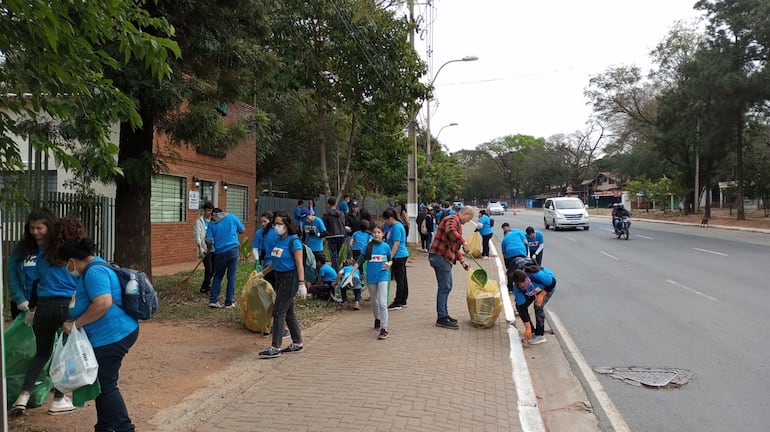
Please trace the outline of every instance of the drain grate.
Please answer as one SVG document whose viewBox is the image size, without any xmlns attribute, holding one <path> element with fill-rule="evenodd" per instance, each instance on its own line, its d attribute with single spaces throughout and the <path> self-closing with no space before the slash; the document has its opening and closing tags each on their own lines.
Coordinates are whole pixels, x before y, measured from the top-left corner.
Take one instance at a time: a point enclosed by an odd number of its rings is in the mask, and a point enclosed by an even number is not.
<svg viewBox="0 0 770 432">
<path fill-rule="evenodd" d="M 681 369 L 665 368 L 625 367 L 612 368 L 610 367 L 597 367 L 593 369 L 598 373 L 605 374 L 629 384 L 639 386 L 643 386 L 653 388 L 677 388 L 687 383 L 693 375 L 690 371 Z"/>
</svg>

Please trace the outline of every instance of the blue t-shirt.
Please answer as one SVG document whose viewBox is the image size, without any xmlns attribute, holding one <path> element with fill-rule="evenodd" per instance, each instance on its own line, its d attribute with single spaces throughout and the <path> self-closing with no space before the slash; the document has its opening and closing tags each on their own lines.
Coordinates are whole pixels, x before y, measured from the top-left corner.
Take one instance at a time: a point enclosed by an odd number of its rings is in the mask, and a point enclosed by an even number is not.
<svg viewBox="0 0 770 432">
<path fill-rule="evenodd" d="M 368 256 L 364 253 L 359 257 L 358 262 L 359 268 L 366 260 L 367 264 L 367 268 L 366 273 L 367 283 L 374 284 L 389 281 L 390 277 L 390 270 L 382 267 L 389 261 L 391 261 L 391 247 L 385 242 L 378 242 L 373 239 L 372 244 L 371 256 Z"/>
<path fill-rule="evenodd" d="M 122 292 L 117 273 L 108 266 L 96 265 L 91 265 L 83 277 L 79 277 L 76 289 L 69 306 L 69 314 L 72 319 L 76 319 L 83 315 L 90 305 L 93 298 L 107 294 L 111 295 L 113 302 L 105 314 L 95 321 L 84 326 L 90 342 L 95 347 L 105 346 L 120 341 L 138 328 L 138 320 L 126 314 L 117 304 L 122 298 Z M 99 257 L 94 257 L 93 261 L 105 261 Z"/>
<path fill-rule="evenodd" d="M 544 238 L 541 232 L 536 230 L 534 233 L 534 238 L 527 236 L 527 240 L 529 247 L 529 253 L 534 254 L 540 246 L 540 245 L 544 244 Z"/>
<path fill-rule="evenodd" d="M 511 258 L 517 256 L 528 256 L 528 244 L 526 240 L 526 232 L 517 229 L 513 229 L 506 234 L 502 241 L 501 246 L 504 258 Z"/>
<path fill-rule="evenodd" d="M 482 215 L 479 219 L 479 233 L 483 236 L 485 236 L 493 233 L 493 231 L 491 225 L 490 217 L 487 215 Z"/>
<path fill-rule="evenodd" d="M 293 251 L 302 250 L 302 242 L 294 235 L 288 235 L 284 237 L 277 236 L 266 239 L 265 247 L 267 251 L 265 262 L 265 266 L 272 264 L 274 271 L 284 272 L 296 270 L 296 264 L 294 258 Z"/>
<path fill-rule="evenodd" d="M 323 238 L 319 235 L 327 230 L 321 218 L 317 217 L 314 217 L 312 222 L 304 222 L 303 229 L 306 234 L 306 242 L 313 252 L 319 252 L 323 251 Z"/>
<path fill-rule="evenodd" d="M 369 232 L 363 231 L 355 231 L 352 235 L 353 244 L 350 251 L 365 251 L 368 244 L 372 239 L 374 237 Z"/>
<path fill-rule="evenodd" d="M 216 220 L 213 218 L 207 229 L 206 234 L 206 239 L 213 239 L 213 244 L 216 249 L 216 253 L 226 252 L 240 246 L 238 234 L 244 232 L 244 226 L 237 216 L 227 213 L 222 219 Z"/>
<path fill-rule="evenodd" d="M 555 280 L 555 276 L 551 270 L 542 266 L 539 271 L 534 273 L 528 274 L 530 280 L 533 285 L 537 288 L 544 290 L 552 284 L 553 284 Z M 554 285 L 553 288 L 548 288 L 547 291 L 556 291 L 556 285 Z"/>
<path fill-rule="evenodd" d="M 43 253 L 36 258 L 36 263 L 40 280 L 37 289 L 38 297 L 62 297 L 71 298 L 78 282 L 67 270 L 65 265 L 60 266 L 52 265 Z"/>
<path fill-rule="evenodd" d="M 352 264 L 347 266 L 344 266 L 340 272 L 342 275 L 341 281 L 345 281 L 346 279 L 349 275 L 353 268 Z M 361 275 L 359 269 L 356 269 L 356 270 L 353 275 L 353 279 L 358 278 L 359 282 L 361 279 Z M 356 287 L 353 288 L 360 288 L 360 286 Z"/>
<path fill-rule="evenodd" d="M 257 248 L 260 258 L 264 260 L 265 256 L 266 256 L 268 251 L 266 248 L 267 243 L 271 241 L 275 242 L 279 236 L 271 226 L 268 230 L 263 227 L 256 231 L 254 237 L 252 241 L 252 248 Z"/>
<path fill-rule="evenodd" d="M 319 269 L 319 274 L 324 282 L 329 282 L 334 283 L 337 277 L 337 273 L 330 265 L 325 263 Z"/>
<path fill-rule="evenodd" d="M 519 288 L 516 283 L 513 284 L 514 288 L 515 301 L 517 305 L 522 305 L 526 303 L 527 297 L 535 296 L 536 292 L 536 288 L 532 281 L 527 276 L 526 282 L 526 286 L 523 290 Z"/>
<path fill-rule="evenodd" d="M 404 227 L 402 223 L 397 221 L 396 223 L 392 225 L 388 233 L 387 238 L 387 242 L 391 249 L 396 241 L 400 241 L 396 251 L 394 258 L 401 258 L 408 257 L 409 254 L 406 245 L 406 232 Z"/>
<path fill-rule="evenodd" d="M 349 213 L 349 206 L 347 202 L 343 200 L 343 201 L 340 202 L 337 209 L 345 214 Z"/>
</svg>

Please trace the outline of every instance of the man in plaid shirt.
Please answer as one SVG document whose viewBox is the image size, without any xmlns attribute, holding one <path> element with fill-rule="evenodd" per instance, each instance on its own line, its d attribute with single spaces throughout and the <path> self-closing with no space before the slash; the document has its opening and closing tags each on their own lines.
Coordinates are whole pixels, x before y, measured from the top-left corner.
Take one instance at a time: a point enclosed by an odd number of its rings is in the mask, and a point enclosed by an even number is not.
<svg viewBox="0 0 770 432">
<path fill-rule="evenodd" d="M 446 216 L 442 219 L 437 228 L 429 252 L 429 261 L 435 272 L 438 286 L 437 295 L 437 317 L 436 326 L 458 330 L 459 326 L 456 319 L 449 316 L 447 308 L 447 300 L 453 284 L 452 277 L 452 265 L 459 261 L 465 270 L 469 270 L 469 265 L 463 259 L 461 248 L 466 254 L 470 250 L 462 234 L 462 225 L 472 219 L 474 215 L 473 209 L 466 205 L 458 213 Z"/>
</svg>

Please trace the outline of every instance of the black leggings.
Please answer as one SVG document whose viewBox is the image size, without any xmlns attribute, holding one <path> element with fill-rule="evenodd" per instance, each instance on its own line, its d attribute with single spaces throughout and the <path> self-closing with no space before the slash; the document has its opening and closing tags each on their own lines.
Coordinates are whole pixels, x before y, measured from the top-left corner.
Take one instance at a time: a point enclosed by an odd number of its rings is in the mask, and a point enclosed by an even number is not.
<svg viewBox="0 0 770 432">
<path fill-rule="evenodd" d="M 393 303 L 400 305 L 406 305 L 409 291 L 406 267 L 408 257 L 401 258 L 394 258 L 391 266 L 393 277 L 396 283 L 396 294 Z"/>
<path fill-rule="evenodd" d="M 57 332 L 64 322 L 69 319 L 69 308 L 70 298 L 58 297 L 42 297 L 38 299 L 33 324 L 33 329 L 36 339 L 36 352 L 25 378 L 22 390 L 27 391 L 32 390 L 46 363 L 50 358 L 52 353 L 55 336 Z M 59 400 L 64 394 L 55 389 L 55 398 Z"/>
</svg>

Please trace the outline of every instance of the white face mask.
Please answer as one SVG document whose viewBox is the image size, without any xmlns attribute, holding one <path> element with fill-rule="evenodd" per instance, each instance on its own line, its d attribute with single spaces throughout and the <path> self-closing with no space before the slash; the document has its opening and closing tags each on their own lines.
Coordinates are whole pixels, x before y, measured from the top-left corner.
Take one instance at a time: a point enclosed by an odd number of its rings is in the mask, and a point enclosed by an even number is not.
<svg viewBox="0 0 770 432">
<path fill-rule="evenodd" d="M 286 232 L 286 226 L 284 225 L 275 225 L 274 228 L 275 232 L 280 236 L 283 236 Z"/>
<path fill-rule="evenodd" d="M 66 268 L 69 273 L 74 277 L 78 277 L 80 276 L 80 272 L 78 271 L 74 265 L 73 266 L 73 270 L 70 270 L 69 267 L 69 261 Z"/>
</svg>

